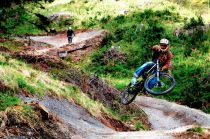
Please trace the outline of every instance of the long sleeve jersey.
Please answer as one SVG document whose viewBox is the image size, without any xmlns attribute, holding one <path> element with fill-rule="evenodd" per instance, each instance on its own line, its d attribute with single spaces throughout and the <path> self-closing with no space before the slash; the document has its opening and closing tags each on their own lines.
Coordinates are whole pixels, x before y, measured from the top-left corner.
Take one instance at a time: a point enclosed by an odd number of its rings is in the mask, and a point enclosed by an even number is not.
<svg viewBox="0 0 210 139">
<path fill-rule="evenodd" d="M 153 49 L 154 51 L 152 58 L 153 63 L 154 62 L 158 59 L 162 68 L 163 66 L 166 70 L 167 69 L 170 67 L 172 58 L 173 58 L 173 55 L 169 49 L 168 47 L 165 51 L 160 51 L 160 46 L 158 45 L 156 45 L 152 47 L 152 51 Z"/>
</svg>

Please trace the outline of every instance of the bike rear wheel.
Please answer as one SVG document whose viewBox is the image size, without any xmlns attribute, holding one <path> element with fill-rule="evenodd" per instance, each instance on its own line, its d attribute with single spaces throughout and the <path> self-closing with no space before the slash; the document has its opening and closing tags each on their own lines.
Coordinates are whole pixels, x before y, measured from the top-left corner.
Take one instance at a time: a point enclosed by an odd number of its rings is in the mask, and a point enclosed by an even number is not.
<svg viewBox="0 0 210 139">
<path fill-rule="evenodd" d="M 159 82 L 157 81 L 156 74 L 154 74 L 149 77 L 145 80 L 144 86 L 147 92 L 154 95 L 160 95 L 165 94 L 169 92 L 175 87 L 176 83 L 175 79 L 168 74 L 166 73 L 160 73 L 159 80 Z"/>
<path fill-rule="evenodd" d="M 126 88 L 121 94 L 120 99 L 121 97 L 121 103 L 125 105 L 127 105 L 131 103 L 135 98 L 140 90 L 141 90 L 142 86 L 142 82 L 137 82 L 135 86 L 134 84 L 134 86 L 130 83 Z"/>
</svg>

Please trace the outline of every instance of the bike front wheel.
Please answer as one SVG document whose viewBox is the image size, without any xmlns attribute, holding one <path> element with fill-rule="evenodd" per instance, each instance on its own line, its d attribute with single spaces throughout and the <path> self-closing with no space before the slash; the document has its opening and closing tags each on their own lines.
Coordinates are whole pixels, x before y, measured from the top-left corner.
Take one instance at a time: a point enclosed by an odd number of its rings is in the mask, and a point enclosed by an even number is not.
<svg viewBox="0 0 210 139">
<path fill-rule="evenodd" d="M 166 73 L 160 73 L 159 79 L 159 83 L 157 80 L 156 74 L 154 74 L 147 78 L 144 83 L 144 86 L 147 92 L 154 95 L 160 95 L 165 94 L 171 91 L 175 87 L 176 83 L 175 79 L 168 74 Z"/>
<path fill-rule="evenodd" d="M 134 100 L 138 93 L 141 89 L 143 85 L 142 82 L 137 82 L 136 85 L 132 86 L 134 85 L 131 85 L 131 83 L 127 86 L 125 90 L 122 92 L 120 97 L 121 101 L 122 104 L 127 105 L 129 104 Z"/>
</svg>

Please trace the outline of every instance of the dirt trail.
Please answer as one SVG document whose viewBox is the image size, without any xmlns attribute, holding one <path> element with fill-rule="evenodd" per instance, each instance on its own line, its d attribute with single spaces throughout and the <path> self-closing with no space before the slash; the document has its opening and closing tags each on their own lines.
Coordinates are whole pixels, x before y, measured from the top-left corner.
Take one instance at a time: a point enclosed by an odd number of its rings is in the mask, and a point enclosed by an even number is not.
<svg viewBox="0 0 210 139">
<path fill-rule="evenodd" d="M 74 104 L 65 99 L 61 98 L 54 98 L 47 96 L 41 99 L 33 98 L 32 98 L 21 96 L 22 99 L 27 103 L 36 103 L 45 111 L 51 116 L 60 121 L 64 125 L 60 124 L 60 128 L 62 128 L 62 130 L 71 134 L 71 139 L 137 139 L 141 138 L 150 139 L 174 139 L 174 134 L 182 132 L 193 127 L 194 126 L 187 126 L 170 130 L 159 130 L 149 131 L 127 132 L 117 132 L 105 126 L 99 121 L 95 118 L 91 116 L 88 112 L 81 107 Z M 70 128 L 71 130 L 68 129 Z"/>
<path fill-rule="evenodd" d="M 47 96 L 41 99 L 35 98 L 31 98 L 23 96 L 19 96 L 27 103 L 35 103 L 51 116 L 58 120 L 62 122 L 63 124 L 62 128 L 66 128 L 67 127 L 74 130 L 69 131 L 72 136 L 68 138 L 75 139 L 95 139 L 108 137 L 113 134 L 115 133 L 115 131 L 103 125 L 100 121 L 93 117 L 83 108 L 72 103 L 65 99 L 61 98 L 54 98 Z M 66 132 L 69 129 L 65 129 Z"/>
<path fill-rule="evenodd" d="M 54 117 L 60 121 L 65 125 L 66 125 L 75 131 L 71 134 L 75 134 L 70 138 L 84 138 L 89 139 L 98 138 L 102 136 L 103 135 L 109 135 L 115 132 L 115 131 L 109 128 L 104 125 L 98 120 L 90 115 L 85 109 L 72 103 L 65 99 L 61 98 L 58 99 L 47 96 L 46 95 L 43 99 L 31 98 L 30 98 L 22 96 L 21 97 L 25 102 L 30 103 L 36 103 L 45 111 L 50 115 Z M 67 126 L 62 126 L 65 127 Z"/>
<path fill-rule="evenodd" d="M 30 39 L 32 39 L 34 41 L 46 43 L 51 45 L 53 47 L 51 48 L 39 50 L 39 52 L 46 52 L 50 50 L 57 49 L 64 46 L 69 45 L 71 46 L 72 45 L 88 40 L 95 37 L 99 35 L 104 31 L 102 30 L 90 30 L 90 31 L 79 33 L 75 35 L 75 38 L 74 36 L 71 44 L 68 44 L 68 40 L 67 39 L 66 34 L 59 34 L 52 36 L 31 36 Z"/>
<path fill-rule="evenodd" d="M 149 97 L 139 96 L 141 97 L 137 97 L 135 101 L 139 106 L 139 107 L 145 111 L 148 116 L 149 120 L 152 125 L 152 129 L 154 130 L 165 129 L 173 129 L 179 127 L 190 125 L 194 125 L 195 124 L 203 126 L 210 126 L 210 115 L 195 109 L 190 108 L 186 106 L 179 105 L 175 103 L 164 100 Z"/>
<path fill-rule="evenodd" d="M 56 48 L 63 46 L 67 44 L 68 44 L 68 40 L 67 39 L 66 34 L 56 34 L 58 35 L 50 36 L 31 36 L 30 38 L 35 41 L 47 43 L 51 45 Z M 101 35 L 99 34 L 103 31 L 99 30 L 98 31 L 96 30 L 89 30 L 91 31 L 79 33 L 74 36 L 76 37 L 73 37 L 72 44 L 74 44 L 82 41 L 87 40 L 94 37 L 98 35 Z"/>
</svg>

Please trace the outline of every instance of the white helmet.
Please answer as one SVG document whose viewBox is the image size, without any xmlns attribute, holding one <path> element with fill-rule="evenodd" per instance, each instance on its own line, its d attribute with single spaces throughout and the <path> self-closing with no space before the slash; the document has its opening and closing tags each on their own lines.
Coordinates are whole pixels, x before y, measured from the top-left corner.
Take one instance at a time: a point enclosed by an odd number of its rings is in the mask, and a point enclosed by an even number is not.
<svg viewBox="0 0 210 139">
<path fill-rule="evenodd" d="M 160 42 L 160 44 L 164 44 L 168 45 L 169 44 L 169 40 L 164 38 L 165 39 L 161 39 Z"/>
</svg>

